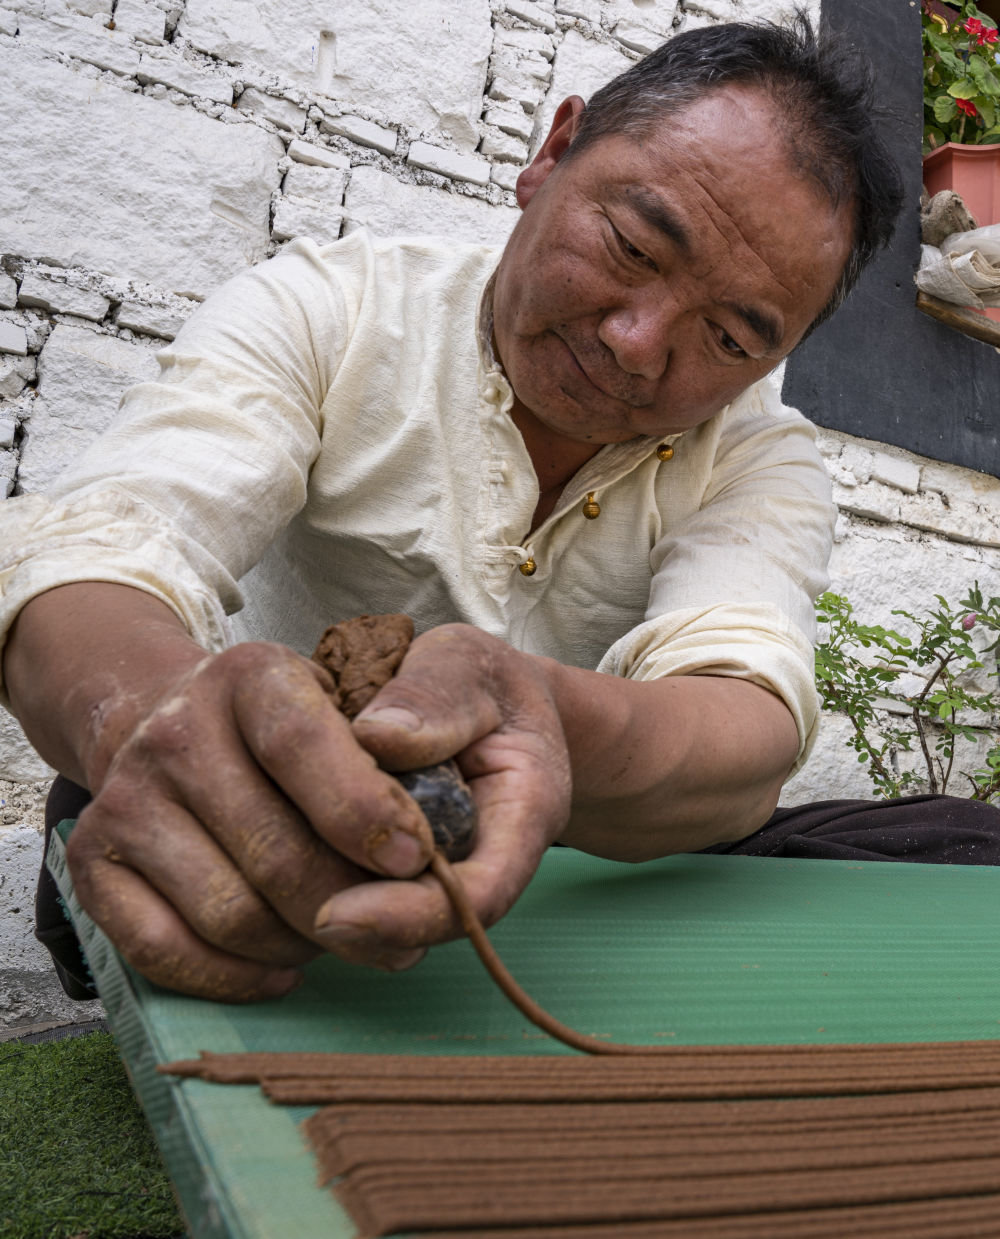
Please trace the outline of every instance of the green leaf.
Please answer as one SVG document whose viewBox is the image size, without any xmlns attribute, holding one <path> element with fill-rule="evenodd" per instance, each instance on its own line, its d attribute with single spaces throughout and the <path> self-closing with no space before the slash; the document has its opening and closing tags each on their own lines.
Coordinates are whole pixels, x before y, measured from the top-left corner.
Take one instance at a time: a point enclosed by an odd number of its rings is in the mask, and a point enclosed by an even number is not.
<svg viewBox="0 0 1000 1239">
<path fill-rule="evenodd" d="M 954 120 L 958 113 L 957 105 L 952 97 L 948 95 L 942 95 L 935 100 L 933 106 L 934 119 L 940 124 L 946 124 L 950 121 Z"/>
</svg>

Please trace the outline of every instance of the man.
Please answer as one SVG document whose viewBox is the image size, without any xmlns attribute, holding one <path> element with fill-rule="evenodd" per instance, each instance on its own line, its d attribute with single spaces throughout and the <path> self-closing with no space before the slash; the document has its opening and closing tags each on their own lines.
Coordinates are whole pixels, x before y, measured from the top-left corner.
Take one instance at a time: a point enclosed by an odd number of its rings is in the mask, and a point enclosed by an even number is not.
<svg viewBox="0 0 1000 1239">
<path fill-rule="evenodd" d="M 1 575 L 5 619 L 4 690 L 35 746 L 65 776 L 94 795 L 71 839 L 69 858 L 79 899 L 134 966 L 164 986 L 233 1001 L 282 994 L 297 983 L 299 965 L 320 949 L 385 969 L 405 968 L 458 930 L 440 887 L 425 871 L 432 841 L 420 811 L 387 774 L 457 755 L 480 809 L 481 840 L 458 872 L 480 916 L 492 923 L 510 907 L 553 841 L 628 861 L 736 842 L 768 821 L 785 777 L 806 755 L 817 723 L 809 641 L 812 599 L 822 586 L 833 511 L 808 424 L 778 404 L 764 378 L 835 305 L 888 234 L 900 199 L 898 177 L 871 129 L 869 95 L 816 47 L 804 20 L 794 29 L 726 25 L 677 37 L 591 100 L 566 99 L 517 191 L 523 215 L 501 255 L 472 246 L 376 242 L 359 233 L 325 250 L 299 243 L 214 296 L 163 354 L 161 381 L 135 389 L 117 426 L 51 493 L 10 503 Z M 395 678 L 351 726 L 331 707 L 322 675 L 304 656 L 327 622 L 386 609 L 412 613 L 419 634 Z M 278 643 L 228 645 L 225 615 L 242 603 L 236 581 L 257 564 L 249 588 L 255 631 Z"/>
</svg>

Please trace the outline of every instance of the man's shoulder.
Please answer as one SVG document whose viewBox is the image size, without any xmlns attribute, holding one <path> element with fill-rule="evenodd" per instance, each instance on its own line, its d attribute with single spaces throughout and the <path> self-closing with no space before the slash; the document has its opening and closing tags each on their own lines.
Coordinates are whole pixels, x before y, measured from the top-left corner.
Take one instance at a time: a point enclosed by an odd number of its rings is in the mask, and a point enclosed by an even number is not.
<svg viewBox="0 0 1000 1239">
<path fill-rule="evenodd" d="M 502 245 L 490 245 L 429 234 L 411 234 L 379 235 L 359 227 L 337 241 L 322 245 L 316 245 L 308 241 L 295 242 L 290 248 L 311 248 L 317 260 L 333 269 L 348 268 L 365 268 L 390 276 L 395 273 L 401 277 L 482 271 L 489 273 L 495 268 L 502 252 Z"/>
</svg>

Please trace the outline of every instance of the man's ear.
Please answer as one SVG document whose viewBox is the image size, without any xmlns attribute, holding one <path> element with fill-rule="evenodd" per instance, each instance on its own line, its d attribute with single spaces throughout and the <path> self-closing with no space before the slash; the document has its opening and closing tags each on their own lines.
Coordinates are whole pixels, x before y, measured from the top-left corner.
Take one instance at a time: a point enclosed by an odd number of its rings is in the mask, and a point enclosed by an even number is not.
<svg viewBox="0 0 1000 1239">
<path fill-rule="evenodd" d="M 537 190 L 546 179 L 568 148 L 577 130 L 580 118 L 585 110 L 585 101 L 578 95 L 567 97 L 557 108 L 548 134 L 532 161 L 517 178 L 516 193 L 518 203 L 523 211 Z"/>
</svg>

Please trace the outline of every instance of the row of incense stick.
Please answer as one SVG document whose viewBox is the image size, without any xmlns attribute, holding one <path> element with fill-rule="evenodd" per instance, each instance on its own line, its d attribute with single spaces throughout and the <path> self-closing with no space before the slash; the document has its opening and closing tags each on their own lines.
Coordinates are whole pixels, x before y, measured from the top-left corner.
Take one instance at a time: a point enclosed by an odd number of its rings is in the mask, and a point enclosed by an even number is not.
<svg viewBox="0 0 1000 1239">
<path fill-rule="evenodd" d="M 646 1057 L 422 1057 L 344 1054 L 210 1054 L 160 1070 L 230 1083 L 256 1081 L 274 1101 L 327 1104 L 304 1124 L 325 1184 L 330 1182 L 363 1237 L 416 1234 L 432 1239 L 836 1239 L 851 1235 L 905 1239 L 969 1239 L 1000 1236 L 1000 1042 L 836 1046 L 680 1047 Z"/>
</svg>

